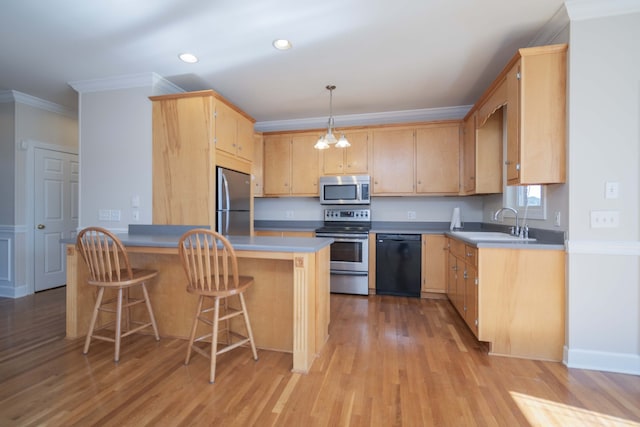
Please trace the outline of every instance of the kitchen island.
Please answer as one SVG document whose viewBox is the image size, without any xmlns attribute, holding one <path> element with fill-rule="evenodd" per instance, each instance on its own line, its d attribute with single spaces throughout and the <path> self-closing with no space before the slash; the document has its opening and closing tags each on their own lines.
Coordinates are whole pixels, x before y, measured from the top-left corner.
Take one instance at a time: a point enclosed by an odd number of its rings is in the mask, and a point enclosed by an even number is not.
<svg viewBox="0 0 640 427">
<path fill-rule="evenodd" d="M 329 312 L 329 249 L 332 239 L 320 238 L 289 238 L 232 236 L 228 237 L 237 252 L 240 274 L 255 277 L 255 283 L 245 294 L 246 301 L 257 347 L 262 349 L 289 352 L 293 355 L 293 372 L 307 373 L 328 338 Z M 197 304 L 197 296 L 187 292 L 185 274 L 179 258 L 177 244 L 181 234 L 164 232 L 167 227 L 139 226 L 133 233 L 117 234 L 127 249 L 132 263 L 137 268 L 157 269 L 160 275 L 147 286 L 161 337 L 188 338 Z M 86 336 L 95 299 L 96 288 L 87 284 L 87 267 L 76 249 L 74 241 L 64 240 L 67 245 L 67 307 L 66 332 L 68 339 Z"/>
</svg>

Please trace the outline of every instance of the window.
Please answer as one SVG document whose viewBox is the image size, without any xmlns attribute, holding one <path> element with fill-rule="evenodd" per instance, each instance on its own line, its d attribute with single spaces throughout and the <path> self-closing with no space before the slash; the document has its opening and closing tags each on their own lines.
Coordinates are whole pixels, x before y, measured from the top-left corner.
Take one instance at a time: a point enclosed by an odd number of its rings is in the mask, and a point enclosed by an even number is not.
<svg viewBox="0 0 640 427">
<path fill-rule="evenodd" d="M 507 186 L 504 195 L 504 205 L 511 207 L 517 210 L 521 219 L 533 219 L 546 220 L 546 187 L 539 185 L 531 185 L 529 186 Z"/>
</svg>

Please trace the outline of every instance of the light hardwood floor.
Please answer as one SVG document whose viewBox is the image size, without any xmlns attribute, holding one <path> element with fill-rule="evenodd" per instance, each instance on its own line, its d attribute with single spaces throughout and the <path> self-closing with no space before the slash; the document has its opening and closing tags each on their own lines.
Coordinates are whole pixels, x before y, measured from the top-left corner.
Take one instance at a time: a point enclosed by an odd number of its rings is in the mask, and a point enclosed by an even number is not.
<svg viewBox="0 0 640 427">
<path fill-rule="evenodd" d="M 16 300 L 0 299 L 0 426 L 70 425 L 141 426 L 257 425 L 262 426 L 462 426 L 485 425 L 508 426 L 640 426 L 640 377 L 567 368 L 563 364 L 488 356 L 446 300 L 424 300 L 392 297 L 331 295 L 330 339 L 308 375 L 291 374 L 291 355 L 261 350 L 255 363 L 247 347 L 219 356 L 216 384 L 208 384 L 208 361 L 198 355 L 185 367 L 186 341 L 164 338 L 157 342 L 150 336 L 131 336 L 123 341 L 120 364 L 114 365 L 112 343 L 94 341 L 87 356 L 82 355 L 83 339 L 65 340 L 65 288 L 59 288 Z"/>
</svg>

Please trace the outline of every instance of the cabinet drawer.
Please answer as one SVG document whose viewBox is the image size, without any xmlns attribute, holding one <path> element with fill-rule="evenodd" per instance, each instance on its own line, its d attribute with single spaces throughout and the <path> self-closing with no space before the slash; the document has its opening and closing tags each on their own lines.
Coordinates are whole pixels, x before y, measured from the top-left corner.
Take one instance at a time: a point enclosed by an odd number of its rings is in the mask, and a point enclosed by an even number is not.
<svg viewBox="0 0 640 427">
<path fill-rule="evenodd" d="M 465 252 L 464 256 L 467 264 L 472 265 L 475 267 L 479 266 L 478 265 L 478 249 L 474 247 L 467 245 L 465 245 L 465 249 L 464 247 Z"/>
</svg>

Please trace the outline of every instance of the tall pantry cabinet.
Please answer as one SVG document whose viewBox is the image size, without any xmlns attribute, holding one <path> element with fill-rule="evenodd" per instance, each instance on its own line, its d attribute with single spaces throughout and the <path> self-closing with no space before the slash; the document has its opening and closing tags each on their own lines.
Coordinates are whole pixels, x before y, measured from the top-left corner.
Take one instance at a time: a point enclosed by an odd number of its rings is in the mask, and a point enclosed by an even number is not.
<svg viewBox="0 0 640 427">
<path fill-rule="evenodd" d="M 216 165 L 251 174 L 251 157 L 254 142 L 253 119 L 212 90 L 202 91 L 150 97 L 153 103 L 152 112 L 153 128 L 153 224 L 201 225 L 215 226 Z"/>
</svg>

